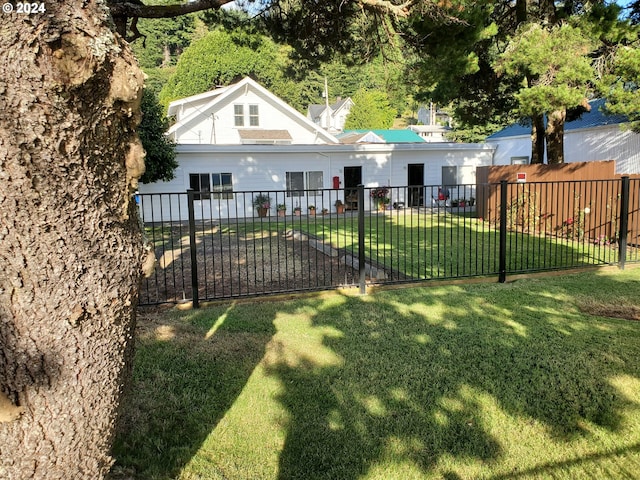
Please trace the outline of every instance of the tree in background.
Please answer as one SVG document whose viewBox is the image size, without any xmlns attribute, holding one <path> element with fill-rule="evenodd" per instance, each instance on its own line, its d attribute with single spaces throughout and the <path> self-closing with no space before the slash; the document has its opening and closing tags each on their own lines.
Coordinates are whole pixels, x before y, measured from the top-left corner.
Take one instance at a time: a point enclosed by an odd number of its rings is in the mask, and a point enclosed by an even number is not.
<svg viewBox="0 0 640 480">
<path fill-rule="evenodd" d="M 383 92 L 364 89 L 359 89 L 354 95 L 352 99 L 354 103 L 345 122 L 344 130 L 365 129 L 389 129 L 393 124 L 394 119 L 396 116 L 396 111 L 390 106 L 388 96 Z"/>
<path fill-rule="evenodd" d="M 640 2 L 633 2 L 630 6 L 631 10 L 628 21 L 622 23 L 613 13 L 608 16 L 602 15 L 604 27 L 600 28 L 599 35 L 603 40 L 596 69 L 599 76 L 599 87 L 600 93 L 606 100 L 605 108 L 608 113 L 625 115 L 631 122 L 626 126 L 640 134 L 640 21 Z"/>
<path fill-rule="evenodd" d="M 615 58 L 613 62 L 611 71 L 603 80 L 605 95 L 607 99 L 606 104 L 607 111 L 614 114 L 621 114 L 626 116 L 630 121 L 629 127 L 636 133 L 640 133 L 640 50 L 638 47 L 626 46 L 617 51 Z"/>
<path fill-rule="evenodd" d="M 594 74 L 588 55 L 595 50 L 594 42 L 583 34 L 580 29 L 565 24 L 550 29 L 537 24 L 529 24 L 523 26 L 511 42 L 500 60 L 500 65 L 504 72 L 526 82 L 515 96 L 520 114 L 532 118 L 546 115 L 547 123 L 545 132 L 547 143 L 547 158 L 549 163 L 564 163 L 563 139 L 567 110 L 581 106 L 588 107 L 587 96 Z"/>
<path fill-rule="evenodd" d="M 495 72 L 494 63 L 505 47 L 509 35 L 513 33 L 521 20 L 516 13 L 523 2 L 467 2 L 458 0 L 446 3 L 445 13 L 457 19 L 442 23 L 438 18 L 411 16 L 403 27 L 403 33 L 412 55 L 410 70 L 416 79 L 414 83 L 421 86 L 417 96 L 421 100 L 432 100 L 442 105 L 448 105 L 455 122 L 454 134 L 457 140 L 474 142 L 482 140 L 503 126 L 517 120 L 512 112 L 515 106 L 513 95 L 519 85 Z"/>
<path fill-rule="evenodd" d="M 532 128 L 532 163 L 543 163 L 545 148 L 548 144 L 551 161 L 562 161 L 561 140 L 565 115 L 560 103 L 574 104 L 576 91 L 582 87 L 582 101 L 578 103 L 586 106 L 586 99 L 595 94 L 595 86 L 599 64 L 605 63 L 628 30 L 625 19 L 620 19 L 620 6 L 600 2 L 571 2 L 557 3 L 551 0 L 529 2 L 525 0 L 490 2 L 467 2 L 460 1 L 447 2 L 448 11 L 458 11 L 459 22 L 444 24 L 428 18 L 408 18 L 406 30 L 408 43 L 419 58 L 415 65 L 418 76 L 425 87 L 424 93 L 443 105 L 451 102 L 458 137 L 467 141 L 481 139 L 483 133 L 489 134 L 517 120 L 528 120 Z M 546 69 L 541 64 L 542 45 L 529 44 L 531 56 L 521 55 L 518 67 L 505 74 L 506 50 L 517 50 L 521 35 L 533 35 L 528 25 L 538 25 L 540 39 L 550 49 L 557 48 L 558 55 L 567 57 L 572 48 L 578 48 L 579 58 L 569 58 L 571 66 L 563 65 L 563 73 L 556 77 L 555 68 L 560 64 L 553 59 L 553 54 L 545 54 Z M 564 49 L 552 46 L 554 36 L 568 35 L 568 31 L 561 31 L 562 26 L 569 27 L 583 36 L 579 41 L 575 34 Z M 550 124 L 545 125 L 545 111 L 554 105 L 558 109 L 549 111 Z M 561 92 L 563 80 L 575 87 Z M 541 104 L 547 102 L 546 108 L 532 108 L 535 103 Z M 594 67 L 588 76 L 586 66 L 589 61 Z M 568 114 L 584 111 L 584 106 L 580 106 Z"/>
<path fill-rule="evenodd" d="M 142 97 L 141 104 L 142 118 L 137 131 L 145 151 L 145 171 L 139 180 L 143 183 L 152 183 L 158 181 L 168 181 L 174 178 L 174 172 L 178 165 L 176 160 L 175 145 L 164 133 L 169 129 L 169 123 L 163 112 L 163 108 L 158 102 L 156 95 L 152 90 L 145 88 Z"/>
<path fill-rule="evenodd" d="M 166 106 L 172 100 L 205 92 L 220 86 L 226 86 L 246 76 L 250 76 L 277 94 L 281 94 L 285 83 L 283 72 L 287 65 L 286 47 L 281 47 L 264 35 L 239 29 L 229 32 L 217 28 L 189 45 L 181 55 L 174 73 L 160 93 L 160 102 Z"/>
</svg>

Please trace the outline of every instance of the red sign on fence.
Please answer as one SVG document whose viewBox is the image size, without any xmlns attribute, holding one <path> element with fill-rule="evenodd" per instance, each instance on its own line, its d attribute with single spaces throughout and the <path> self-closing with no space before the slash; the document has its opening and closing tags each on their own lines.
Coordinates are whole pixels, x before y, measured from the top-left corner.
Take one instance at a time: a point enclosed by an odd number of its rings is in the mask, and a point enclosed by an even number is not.
<svg viewBox="0 0 640 480">
<path fill-rule="evenodd" d="M 526 172 L 517 172 L 516 177 L 517 177 L 516 179 L 517 183 L 526 183 L 527 179 L 526 181 L 527 176 Z"/>
</svg>

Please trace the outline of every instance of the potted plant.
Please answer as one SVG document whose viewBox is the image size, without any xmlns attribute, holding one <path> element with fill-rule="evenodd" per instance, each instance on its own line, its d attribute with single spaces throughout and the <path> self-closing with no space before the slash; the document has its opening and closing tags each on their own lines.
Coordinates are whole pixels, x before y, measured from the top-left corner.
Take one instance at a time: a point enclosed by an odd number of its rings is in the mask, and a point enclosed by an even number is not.
<svg viewBox="0 0 640 480">
<path fill-rule="evenodd" d="M 296 216 L 300 216 L 301 214 L 301 207 L 298 206 L 294 208 L 294 215 Z"/>
<path fill-rule="evenodd" d="M 265 217 L 270 209 L 271 202 L 271 198 L 268 194 L 264 194 L 260 193 L 255 196 L 253 200 L 253 205 L 257 210 L 259 217 Z"/>
<path fill-rule="evenodd" d="M 374 204 L 379 211 L 384 211 L 390 202 L 389 193 L 389 187 L 377 187 L 370 190 L 370 196 L 372 199 Z"/>
<path fill-rule="evenodd" d="M 467 201 L 466 199 L 462 198 L 463 199 L 459 199 L 458 202 L 459 207 L 463 207 L 462 208 L 466 207 Z"/>
<path fill-rule="evenodd" d="M 338 198 L 335 202 L 336 211 L 339 215 L 340 214 L 344 213 L 345 207 L 344 203 L 339 199 Z"/>
<path fill-rule="evenodd" d="M 468 200 L 468 205 L 471 207 L 475 205 L 475 197 L 470 197 L 469 202 Z"/>
<path fill-rule="evenodd" d="M 278 204 L 277 207 L 277 213 L 279 217 L 283 217 L 286 215 L 286 211 L 287 207 L 286 204 Z"/>
<path fill-rule="evenodd" d="M 329 212 L 330 211 L 326 208 L 322 208 L 321 212 L 323 216 L 324 215 L 327 215 Z"/>
<path fill-rule="evenodd" d="M 315 215 L 316 213 L 316 209 L 315 205 L 308 205 L 309 215 Z"/>
</svg>

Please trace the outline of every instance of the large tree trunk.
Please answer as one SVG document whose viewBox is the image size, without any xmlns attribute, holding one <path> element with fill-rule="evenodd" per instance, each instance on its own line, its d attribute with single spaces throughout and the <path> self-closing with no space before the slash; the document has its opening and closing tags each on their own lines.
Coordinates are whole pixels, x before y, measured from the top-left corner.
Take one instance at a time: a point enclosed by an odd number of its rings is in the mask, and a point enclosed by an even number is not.
<svg viewBox="0 0 640 480">
<path fill-rule="evenodd" d="M 535 115 L 532 119 L 532 131 L 531 135 L 532 143 L 531 164 L 544 164 L 545 142 L 545 134 L 544 119 L 543 115 Z"/>
<path fill-rule="evenodd" d="M 108 12 L 100 0 L 45 1 L 47 13 L 3 14 L 0 35 L 0 399 L 0 479 L 102 479 L 112 463 L 109 453 L 131 342 L 143 250 L 141 233 L 131 193 L 142 170 L 142 149 L 134 131 L 138 121 L 142 75 L 126 45 L 110 30 Z"/>
<path fill-rule="evenodd" d="M 563 109 L 551 112 L 548 115 L 546 134 L 547 142 L 547 156 L 549 164 L 553 164 L 564 163 L 564 127 L 566 116 L 566 109 Z"/>
</svg>

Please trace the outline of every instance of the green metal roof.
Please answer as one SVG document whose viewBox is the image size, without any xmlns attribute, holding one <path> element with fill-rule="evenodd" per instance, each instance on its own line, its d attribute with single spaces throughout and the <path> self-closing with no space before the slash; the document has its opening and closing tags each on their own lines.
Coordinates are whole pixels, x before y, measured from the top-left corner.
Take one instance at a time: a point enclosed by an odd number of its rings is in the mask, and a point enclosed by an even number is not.
<svg viewBox="0 0 640 480">
<path fill-rule="evenodd" d="M 368 130 L 365 129 L 361 130 L 345 130 L 343 134 L 337 136 L 340 138 L 348 135 L 361 134 L 363 135 L 372 132 L 385 140 L 385 142 L 389 144 L 396 143 L 423 143 L 426 141 L 416 133 L 408 129 L 398 130 L 386 130 L 382 129 Z"/>
</svg>

